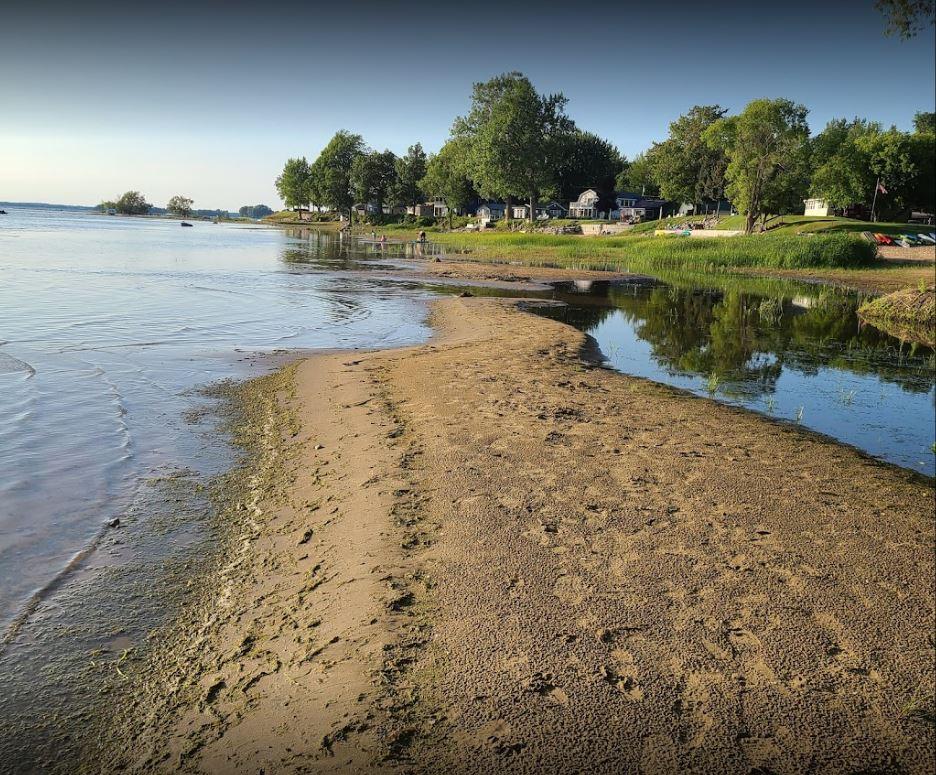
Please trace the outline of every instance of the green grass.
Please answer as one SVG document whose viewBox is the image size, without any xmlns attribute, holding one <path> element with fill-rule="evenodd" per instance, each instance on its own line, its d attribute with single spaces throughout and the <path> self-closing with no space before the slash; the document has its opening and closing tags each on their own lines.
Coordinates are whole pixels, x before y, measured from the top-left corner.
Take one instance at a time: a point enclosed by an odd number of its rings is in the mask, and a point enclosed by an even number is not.
<svg viewBox="0 0 936 775">
<path fill-rule="evenodd" d="M 899 338 L 932 346 L 936 344 L 936 287 L 922 284 L 916 288 L 907 288 L 867 302 L 859 308 L 858 313 L 861 318 L 884 330 L 893 334 Z"/>
<path fill-rule="evenodd" d="M 454 232 L 434 235 L 433 239 L 444 246 L 448 253 L 461 253 L 484 260 L 515 260 L 526 264 L 597 269 L 623 269 L 642 272 L 651 269 L 684 268 L 707 270 L 725 267 L 763 267 L 792 269 L 811 267 L 858 267 L 872 264 L 877 248 L 860 237 L 844 234 L 804 236 L 743 236 L 721 239 L 692 239 L 680 237 L 636 237 L 632 236 L 584 237 L 517 232 L 473 233 Z"/>
<path fill-rule="evenodd" d="M 317 228 L 322 227 L 327 228 L 341 225 L 337 218 L 329 214 L 312 213 L 313 219 L 305 218 L 300 221 L 296 212 L 287 210 L 283 210 L 264 217 L 260 221 L 266 223 L 296 225 L 299 224 L 313 226 Z"/>
<path fill-rule="evenodd" d="M 796 215 L 770 216 L 767 223 L 768 229 L 767 236 L 813 233 L 832 233 L 836 232 L 857 233 L 865 231 L 890 235 L 925 233 L 932 232 L 934 227 L 892 222 L 870 222 L 833 216 L 823 217 Z M 673 228 L 702 220 L 703 216 L 683 216 L 654 221 L 650 221 L 636 225 L 629 233 L 633 234 L 650 233 L 660 228 Z M 721 217 L 717 225 L 719 230 L 744 230 L 746 220 L 744 215 L 734 215 Z"/>
</svg>

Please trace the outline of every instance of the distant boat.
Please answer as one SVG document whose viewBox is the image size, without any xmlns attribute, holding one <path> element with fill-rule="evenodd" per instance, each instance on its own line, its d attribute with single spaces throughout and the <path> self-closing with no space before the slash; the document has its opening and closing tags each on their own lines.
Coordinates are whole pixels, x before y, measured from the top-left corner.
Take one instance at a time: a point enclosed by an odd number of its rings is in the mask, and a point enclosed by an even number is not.
<svg viewBox="0 0 936 775">
<path fill-rule="evenodd" d="M 184 221 L 179 224 L 183 227 L 191 227 L 194 225 L 192 224 Z"/>
<path fill-rule="evenodd" d="M 0 215 L 5 215 L 8 213 L 4 210 L 0 210 Z"/>
<path fill-rule="evenodd" d="M 114 208 L 108 208 L 106 212 L 107 215 L 112 216 L 116 216 L 118 211 Z"/>
</svg>

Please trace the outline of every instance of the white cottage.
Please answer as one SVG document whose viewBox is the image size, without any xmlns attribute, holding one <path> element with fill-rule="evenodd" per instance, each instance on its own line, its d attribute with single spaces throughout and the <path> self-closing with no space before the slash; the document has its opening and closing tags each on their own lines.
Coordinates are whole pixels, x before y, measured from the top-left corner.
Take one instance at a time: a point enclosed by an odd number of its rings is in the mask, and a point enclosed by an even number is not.
<svg viewBox="0 0 936 775">
<path fill-rule="evenodd" d="M 833 214 L 832 209 L 828 204 L 825 199 L 819 198 L 804 199 L 804 216 L 816 216 L 825 217 Z"/>
<path fill-rule="evenodd" d="M 599 210 L 600 195 L 595 189 L 588 189 L 580 194 L 577 200 L 570 202 L 569 213 L 569 218 L 588 219 L 595 219 L 601 217 Z"/>
<path fill-rule="evenodd" d="M 505 216 L 505 204 L 494 202 L 486 202 L 477 208 L 477 216 L 482 225 L 499 219 Z"/>
<path fill-rule="evenodd" d="M 560 203 L 553 201 L 540 203 L 536 206 L 536 219 L 541 220 L 565 217 L 567 210 Z M 514 205 L 511 209 L 513 219 L 529 219 L 530 209 L 529 204 Z"/>
</svg>

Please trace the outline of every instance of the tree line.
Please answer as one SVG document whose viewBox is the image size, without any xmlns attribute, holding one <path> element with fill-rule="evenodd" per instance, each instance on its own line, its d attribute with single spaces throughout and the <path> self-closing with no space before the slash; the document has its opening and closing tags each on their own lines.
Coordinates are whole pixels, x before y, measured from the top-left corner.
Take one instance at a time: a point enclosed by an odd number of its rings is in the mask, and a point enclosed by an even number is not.
<svg viewBox="0 0 936 775">
<path fill-rule="evenodd" d="M 746 231 L 752 231 L 758 218 L 800 211 L 806 196 L 824 199 L 831 208 L 840 208 L 873 202 L 877 191 L 878 214 L 896 218 L 914 207 L 932 212 L 934 204 L 934 154 L 936 150 L 936 113 L 916 113 L 913 132 L 905 132 L 860 118 L 831 120 L 816 136 L 810 136 L 806 107 L 785 99 L 757 99 L 748 104 L 737 116 L 729 116 L 721 106 L 697 106 L 671 124 L 667 139 L 655 144 L 632 164 L 632 181 L 669 200 L 697 203 L 728 198 L 746 217 Z"/>
<path fill-rule="evenodd" d="M 863 119 L 834 119 L 817 136 L 810 136 L 806 107 L 786 99 L 756 99 L 734 116 L 718 105 L 696 106 L 670 124 L 668 137 L 629 161 L 610 142 L 578 127 L 566 113 L 567 99 L 561 94 L 539 94 L 526 76 L 513 71 L 473 86 L 469 111 L 454 120 L 449 138 L 437 154 L 427 155 L 418 142 L 403 156 L 367 148 L 361 135 L 339 130 L 311 165 L 304 157 L 288 160 L 275 185 L 287 207 L 319 206 L 352 216 L 354 204 L 373 204 L 380 213 L 385 205 L 412 206 L 431 198 L 442 198 L 451 213 L 465 209 L 474 197 L 504 201 L 509 219 L 512 201 L 526 201 L 531 220 L 542 199 L 572 200 L 589 187 L 609 197 L 616 188 L 694 205 L 727 199 L 745 216 L 748 233 L 769 215 L 801 211 L 806 196 L 822 197 L 834 208 L 869 202 L 878 190 L 880 212 L 894 217 L 912 207 L 933 211 L 936 138 L 933 113 L 918 113 L 911 133 Z"/>
<path fill-rule="evenodd" d="M 320 206 L 351 216 L 355 204 L 374 204 L 379 213 L 385 205 L 410 208 L 431 198 L 442 198 L 451 213 L 464 209 L 474 198 L 512 200 L 529 198 L 534 207 L 541 198 L 572 199 L 585 187 L 596 186 L 613 191 L 616 177 L 626 168 L 626 160 L 611 143 L 577 128 L 565 112 L 566 98 L 562 95 L 539 95 L 528 78 L 519 73 L 508 73 L 474 87 L 470 113 L 455 120 L 451 137 L 437 154 L 427 155 L 419 142 L 411 146 L 403 156 L 368 148 L 360 135 L 343 130 L 336 133 L 311 165 L 305 157 L 288 159 L 276 181 L 276 188 L 287 207 Z"/>
<path fill-rule="evenodd" d="M 181 217 L 189 217 L 193 215 L 208 217 L 228 217 L 229 213 L 225 210 L 194 210 L 194 199 L 181 195 L 174 195 L 168 201 L 165 209 L 155 207 L 147 201 L 145 196 L 138 191 L 128 191 L 115 200 L 104 200 L 97 206 L 103 213 L 112 210 L 125 215 L 144 215 L 154 212 L 159 213 L 164 212 Z M 242 206 L 239 210 L 239 216 L 258 219 L 273 213 L 271 208 L 263 204 Z"/>
<path fill-rule="evenodd" d="M 194 200 L 182 195 L 175 195 L 169 199 L 165 209 L 157 208 L 146 200 L 145 196 L 139 191 L 132 190 L 124 193 L 117 200 L 105 200 L 98 205 L 98 209 L 104 212 L 112 210 L 125 215 L 146 215 L 153 211 L 158 212 L 164 212 L 183 217 L 191 216 L 195 211 L 193 210 Z"/>
<path fill-rule="evenodd" d="M 258 204 L 256 205 L 246 205 L 241 207 L 238 212 L 241 217 L 256 219 L 262 218 L 273 213 L 272 209 L 266 205 L 262 204 Z"/>
</svg>

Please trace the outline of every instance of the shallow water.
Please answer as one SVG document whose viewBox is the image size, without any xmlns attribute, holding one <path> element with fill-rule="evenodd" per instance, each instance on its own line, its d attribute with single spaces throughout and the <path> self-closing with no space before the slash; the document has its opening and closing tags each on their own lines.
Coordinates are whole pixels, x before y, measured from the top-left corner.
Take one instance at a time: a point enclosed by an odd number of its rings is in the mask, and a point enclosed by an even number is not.
<svg viewBox="0 0 936 775">
<path fill-rule="evenodd" d="M 668 384 L 810 428 L 857 447 L 878 458 L 933 476 L 936 471 L 936 457 L 931 449 L 936 437 L 936 361 L 931 348 L 905 343 L 859 321 L 856 312 L 861 300 L 854 294 L 815 285 L 727 278 L 681 277 L 674 275 L 665 282 L 570 287 L 556 296 L 570 305 L 540 312 L 569 323 L 593 336 L 609 366 L 626 373 Z"/>
<path fill-rule="evenodd" d="M 66 713 L 71 697 L 89 687 L 60 685 L 94 647 L 127 648 L 165 615 L 152 588 L 176 562 L 183 569 L 206 536 L 204 519 L 209 507 L 195 485 L 229 467 L 235 454 L 204 422 L 192 422 L 210 403 L 197 388 L 224 378 L 244 378 L 270 369 L 269 353 L 317 348 L 389 347 L 425 339 L 425 301 L 435 294 L 412 283 L 392 282 L 350 274 L 410 248 L 354 244 L 330 234 L 200 222 L 188 229 L 171 220 L 122 218 L 10 208 L 0 219 L 0 679 L 5 689 L 0 731 L 0 772 L 12 728 L 29 740 L 32 713 Z M 113 519 L 121 519 L 119 530 L 106 528 Z"/>
<path fill-rule="evenodd" d="M 97 533 L 101 525 L 125 511 L 142 479 L 169 468 L 189 466 L 203 472 L 217 468 L 206 456 L 182 414 L 202 401 L 190 389 L 219 378 L 249 374 L 245 354 L 285 349 L 398 345 L 426 337 L 419 301 L 428 294 L 396 283 L 334 278 L 328 270 L 367 266 L 366 256 L 354 259 L 327 234 L 299 239 L 277 230 L 197 222 L 193 229 L 180 229 L 176 221 L 103 217 L 11 209 L 0 223 L 0 453 L 0 625 Z"/>
</svg>

